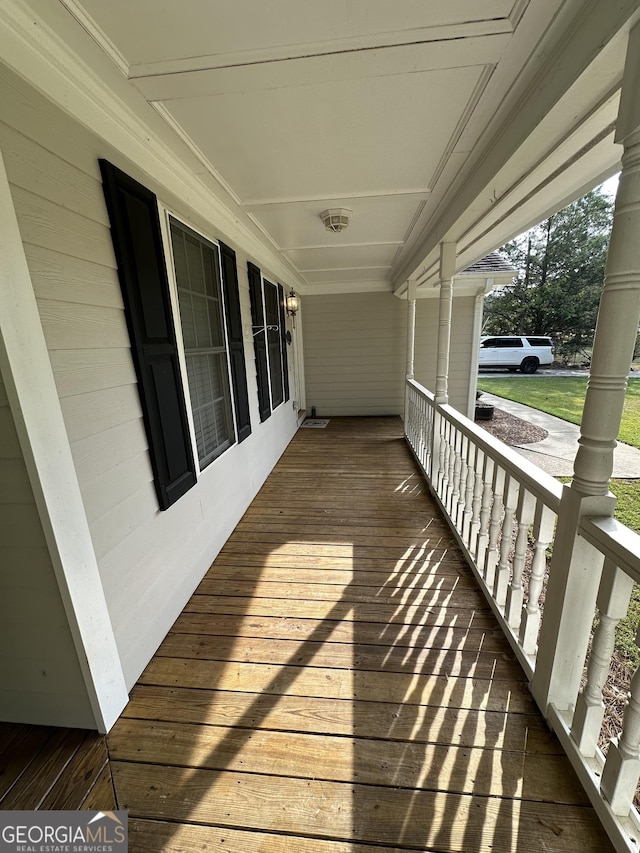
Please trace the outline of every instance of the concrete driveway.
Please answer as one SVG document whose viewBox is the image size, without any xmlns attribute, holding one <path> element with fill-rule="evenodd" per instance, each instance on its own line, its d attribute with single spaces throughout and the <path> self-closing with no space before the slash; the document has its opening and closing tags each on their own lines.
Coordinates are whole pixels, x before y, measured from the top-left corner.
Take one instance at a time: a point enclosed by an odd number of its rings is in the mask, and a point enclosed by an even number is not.
<svg viewBox="0 0 640 853">
<path fill-rule="evenodd" d="M 548 432 L 548 436 L 542 441 L 530 444 L 514 445 L 514 449 L 526 458 L 553 476 L 573 476 L 573 463 L 578 449 L 579 427 L 561 419 L 525 405 L 483 392 L 481 401 L 491 404 L 505 412 L 540 427 Z M 640 479 L 640 450 L 619 442 L 614 452 L 614 464 L 613 477 L 623 479 Z M 529 376 L 523 376 L 523 381 L 527 380 Z"/>
</svg>

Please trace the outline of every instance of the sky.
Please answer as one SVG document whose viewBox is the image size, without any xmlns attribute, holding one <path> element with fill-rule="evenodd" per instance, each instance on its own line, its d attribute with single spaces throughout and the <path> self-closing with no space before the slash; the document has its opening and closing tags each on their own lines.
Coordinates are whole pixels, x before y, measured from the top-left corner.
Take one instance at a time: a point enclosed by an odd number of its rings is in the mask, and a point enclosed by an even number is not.
<svg viewBox="0 0 640 853">
<path fill-rule="evenodd" d="M 617 174 L 606 181 L 601 185 L 603 191 L 614 199 L 616 194 L 619 176 L 619 174 Z"/>
</svg>

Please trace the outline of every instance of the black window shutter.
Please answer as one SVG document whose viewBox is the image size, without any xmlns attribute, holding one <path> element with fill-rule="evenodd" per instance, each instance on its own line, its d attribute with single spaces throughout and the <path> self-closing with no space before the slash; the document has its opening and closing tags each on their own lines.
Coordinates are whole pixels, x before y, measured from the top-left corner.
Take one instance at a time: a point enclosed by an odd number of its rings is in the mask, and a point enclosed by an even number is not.
<svg viewBox="0 0 640 853">
<path fill-rule="evenodd" d="M 153 193 L 105 160 L 100 160 L 104 190 L 131 343 L 156 490 L 161 509 L 167 509 L 197 482 L 177 349 L 156 198 Z"/>
<path fill-rule="evenodd" d="M 239 444 L 251 434 L 251 430 L 244 347 L 240 300 L 238 284 L 236 257 L 235 253 L 231 248 L 220 242 L 222 273 L 226 307 L 226 320 L 229 348 L 229 353 L 234 395 L 234 403 L 238 435 L 237 439 Z"/>
<path fill-rule="evenodd" d="M 284 396 L 285 403 L 290 399 L 288 368 L 287 343 L 287 339 L 285 301 L 285 295 L 283 286 L 278 284 L 280 327 L 282 361 Z"/>
<path fill-rule="evenodd" d="M 248 272 L 253 330 L 253 338 L 256 366 L 259 411 L 261 422 L 265 421 L 271 414 L 270 404 L 266 334 L 264 328 L 264 310 L 262 294 L 261 276 L 259 268 L 248 261 Z"/>
</svg>

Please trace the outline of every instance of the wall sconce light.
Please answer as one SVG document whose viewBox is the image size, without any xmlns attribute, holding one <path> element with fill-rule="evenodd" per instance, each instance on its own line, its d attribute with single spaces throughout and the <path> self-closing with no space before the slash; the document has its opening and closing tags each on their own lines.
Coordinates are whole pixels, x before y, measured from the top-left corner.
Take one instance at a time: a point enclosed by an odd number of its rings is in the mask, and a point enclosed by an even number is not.
<svg viewBox="0 0 640 853">
<path fill-rule="evenodd" d="M 292 290 L 286 299 L 286 309 L 287 313 L 294 318 L 299 309 L 299 301 L 298 297 L 293 290 Z"/>
</svg>

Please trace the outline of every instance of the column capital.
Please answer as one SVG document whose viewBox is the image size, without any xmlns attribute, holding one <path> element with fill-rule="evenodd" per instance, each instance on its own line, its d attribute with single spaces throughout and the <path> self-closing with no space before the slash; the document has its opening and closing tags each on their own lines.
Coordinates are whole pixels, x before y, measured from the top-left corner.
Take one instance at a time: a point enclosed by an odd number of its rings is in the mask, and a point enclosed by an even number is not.
<svg viewBox="0 0 640 853">
<path fill-rule="evenodd" d="M 451 280 L 455 274 L 456 252 L 456 243 L 451 241 L 446 242 L 442 241 L 440 245 L 439 276 L 441 283 L 446 280 Z"/>
<path fill-rule="evenodd" d="M 439 266 L 440 278 L 439 315 L 437 361 L 437 369 L 435 393 L 436 404 L 448 404 L 448 382 L 453 288 L 452 284 L 455 271 L 456 255 L 456 242 L 440 242 L 440 262 Z"/>
<path fill-rule="evenodd" d="M 615 141 L 622 144 L 635 132 L 640 130 L 640 22 L 630 31 L 624 72 L 623 76 L 621 98 L 616 126 Z"/>
</svg>

